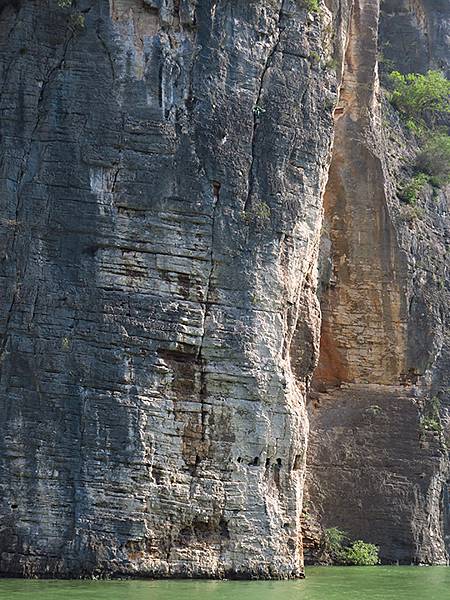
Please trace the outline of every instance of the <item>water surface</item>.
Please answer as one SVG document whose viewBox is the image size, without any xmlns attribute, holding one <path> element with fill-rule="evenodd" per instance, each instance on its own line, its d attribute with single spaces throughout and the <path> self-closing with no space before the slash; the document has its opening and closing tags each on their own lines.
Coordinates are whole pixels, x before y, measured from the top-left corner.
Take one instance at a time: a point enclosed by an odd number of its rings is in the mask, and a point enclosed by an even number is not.
<svg viewBox="0 0 450 600">
<path fill-rule="evenodd" d="M 0 579 L 0 600 L 446 600 L 450 599 L 450 567 L 316 567 L 307 569 L 307 580 L 280 582 L 256 582 L 179 580 L 159 581 L 48 581 Z"/>
</svg>

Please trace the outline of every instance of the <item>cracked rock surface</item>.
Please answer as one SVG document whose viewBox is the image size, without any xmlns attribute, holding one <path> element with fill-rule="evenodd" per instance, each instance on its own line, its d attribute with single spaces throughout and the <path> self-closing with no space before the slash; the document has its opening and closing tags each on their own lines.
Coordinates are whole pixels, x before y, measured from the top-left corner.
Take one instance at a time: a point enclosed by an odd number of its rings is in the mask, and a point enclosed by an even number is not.
<svg viewBox="0 0 450 600">
<path fill-rule="evenodd" d="M 74 576 L 124 574 L 167 576 L 296 577 L 303 573 L 300 521 L 307 435 L 305 392 L 317 356 L 319 316 L 314 292 L 321 217 L 321 198 L 329 161 L 336 82 L 332 71 L 322 69 L 327 10 L 320 19 L 295 0 L 236 1 L 78 0 L 65 8 L 56 0 L 20 0 L 0 4 L 1 152 L 1 302 L 0 571 L 15 576 Z M 309 352 L 291 354 L 292 340 Z"/>
<path fill-rule="evenodd" d="M 309 560 L 321 560 L 324 527 L 342 527 L 355 537 L 379 544 L 384 561 L 446 563 L 449 549 L 449 462 L 445 439 L 450 437 L 449 236 L 448 188 L 425 188 L 415 212 L 398 200 L 399 185 L 411 175 L 417 145 L 382 92 L 390 65 L 404 72 L 439 68 L 448 74 L 449 6 L 445 0 L 327 0 L 314 12 L 301 0 L 0 0 L 0 575 L 51 577 L 114 576 L 284 578 L 302 577 L 304 547 Z M 441 432 L 425 431 L 423 422 L 438 398 Z"/>
<path fill-rule="evenodd" d="M 450 247 L 449 185 L 435 189 L 427 185 L 413 207 L 398 199 L 401 186 L 412 178 L 414 162 L 420 147 L 386 98 L 386 75 L 395 68 L 405 73 L 440 69 L 449 76 L 450 4 L 436 0 L 409 0 L 378 2 L 359 0 L 353 4 L 348 33 L 340 95 L 336 109 L 333 156 L 324 197 L 324 223 L 321 248 L 321 298 L 322 320 L 320 358 L 308 407 L 310 426 L 307 481 L 308 513 L 303 520 L 307 561 L 324 560 L 323 528 L 339 527 L 353 538 L 378 544 L 382 561 L 392 563 L 447 564 L 450 549 L 449 472 L 448 454 L 450 389 L 450 300 L 448 251 Z M 434 420 L 431 428 L 426 425 L 429 418 Z"/>
</svg>

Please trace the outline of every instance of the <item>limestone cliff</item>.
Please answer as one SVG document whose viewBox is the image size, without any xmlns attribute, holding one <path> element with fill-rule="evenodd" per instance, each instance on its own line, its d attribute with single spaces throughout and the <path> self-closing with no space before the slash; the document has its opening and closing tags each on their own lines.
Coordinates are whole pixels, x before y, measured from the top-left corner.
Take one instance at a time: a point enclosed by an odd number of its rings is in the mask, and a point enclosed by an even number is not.
<svg viewBox="0 0 450 600">
<path fill-rule="evenodd" d="M 0 3 L 1 274 L 0 345 L 0 573 L 48 577 L 111 575 L 289 578 L 303 574 L 302 528 L 312 553 L 318 553 L 313 531 L 335 524 L 381 544 L 385 560 L 446 561 L 443 493 L 449 465 L 440 438 L 419 432 L 423 406 L 433 394 L 448 402 L 448 293 L 445 254 L 449 242 L 445 190 L 433 201 L 430 190 L 421 222 L 406 222 L 394 186 L 411 146 L 401 124 L 383 115 L 377 67 L 379 40 L 398 39 L 395 27 L 403 27 L 429 42 L 428 60 L 417 67 L 442 66 L 449 57 L 442 49 L 449 21 L 446 2 L 385 3 L 380 21 L 378 0 L 329 0 L 317 10 L 313 1 L 289 0 L 5 0 Z M 311 517 L 302 515 L 306 471 Z"/>
<path fill-rule="evenodd" d="M 308 462 L 309 505 L 305 521 L 309 561 L 319 559 L 322 551 L 318 525 L 342 528 L 352 536 L 379 544 L 382 559 L 389 562 L 447 564 L 449 547 L 448 492 L 448 411 L 450 382 L 448 250 L 449 246 L 448 187 L 437 190 L 428 185 L 418 206 L 413 208 L 398 200 L 401 181 L 411 175 L 411 166 L 418 151 L 417 143 L 387 103 L 378 76 L 385 78 L 386 70 L 398 69 L 406 73 L 436 68 L 448 73 L 450 5 L 438 2 L 405 2 L 384 2 L 380 11 L 373 1 L 354 3 L 338 106 L 335 111 L 336 126 L 333 155 L 324 200 L 324 224 L 322 240 L 322 326 L 320 358 L 309 403 L 311 433 Z M 424 418 L 440 403 L 444 432 L 426 430 Z"/>
<path fill-rule="evenodd" d="M 14 574 L 58 576 L 118 573 L 165 576 L 294 577 L 302 573 L 302 547 L 299 533 L 307 437 L 305 394 L 317 346 L 319 319 L 316 301 L 300 302 L 314 289 L 321 220 L 321 196 L 328 168 L 332 131 L 331 109 L 335 96 L 334 76 L 319 68 L 327 22 L 295 0 L 253 2 L 106 0 L 68 2 L 29 0 L 2 7 L 0 29 L 2 77 L 2 345 L 1 527 L 0 532 L 1 571 Z M 308 343 L 307 360 L 292 361 L 290 348 L 295 334 L 299 344 Z M 301 304 L 302 329 L 295 333 Z"/>
</svg>

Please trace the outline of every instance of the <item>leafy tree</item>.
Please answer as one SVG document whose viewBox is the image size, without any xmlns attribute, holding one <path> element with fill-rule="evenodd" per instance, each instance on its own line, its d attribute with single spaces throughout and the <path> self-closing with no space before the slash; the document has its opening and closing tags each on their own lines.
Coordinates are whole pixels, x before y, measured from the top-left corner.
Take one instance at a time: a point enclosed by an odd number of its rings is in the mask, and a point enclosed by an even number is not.
<svg viewBox="0 0 450 600">
<path fill-rule="evenodd" d="M 336 560 L 341 558 L 343 553 L 343 544 L 346 539 L 348 539 L 346 532 L 343 531 L 336 527 L 325 529 L 325 542 L 326 550 L 331 554 L 333 559 Z"/>
<path fill-rule="evenodd" d="M 430 178 L 427 174 L 420 172 L 415 175 L 403 186 L 400 192 L 399 197 L 405 202 L 409 204 L 414 205 L 422 192 L 426 184 L 429 182 Z"/>
<path fill-rule="evenodd" d="M 345 549 L 345 561 L 347 565 L 364 566 L 371 566 L 379 564 L 380 561 L 379 556 L 379 549 L 376 545 L 359 540 L 355 540 L 349 547 Z"/>
<path fill-rule="evenodd" d="M 397 71 L 390 72 L 389 79 L 393 89 L 390 97 L 391 103 L 409 120 L 422 122 L 429 118 L 434 123 L 440 115 L 450 113 L 450 82 L 440 71 L 430 70 L 425 74 L 419 74 L 411 73 L 404 75 Z"/>
<path fill-rule="evenodd" d="M 324 534 L 325 542 L 325 547 L 332 559 L 334 563 L 345 565 L 362 565 L 371 566 L 379 564 L 379 548 L 373 544 L 367 543 L 361 540 L 354 541 L 347 546 L 345 544 L 348 539 L 347 533 L 335 527 L 333 527 L 325 530 Z"/>
</svg>

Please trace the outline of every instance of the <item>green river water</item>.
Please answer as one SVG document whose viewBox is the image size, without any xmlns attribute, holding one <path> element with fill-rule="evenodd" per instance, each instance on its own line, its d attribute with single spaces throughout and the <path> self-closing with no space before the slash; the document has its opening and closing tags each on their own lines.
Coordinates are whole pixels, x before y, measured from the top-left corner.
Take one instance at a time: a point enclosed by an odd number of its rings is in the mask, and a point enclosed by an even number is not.
<svg viewBox="0 0 450 600">
<path fill-rule="evenodd" d="M 282 582 L 202 581 L 179 580 L 159 581 L 146 580 L 134 581 L 49 581 L 0 579 L 0 600 L 450 600 L 450 567 L 317 567 L 307 569 L 307 580 Z"/>
</svg>

